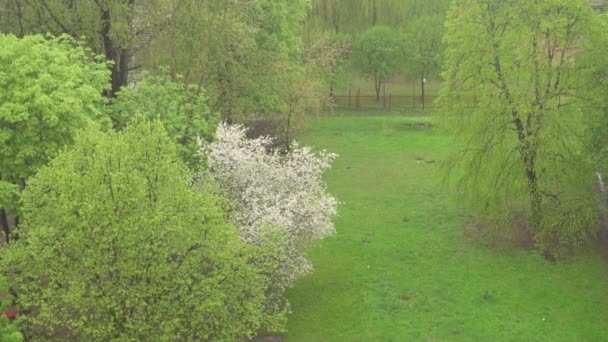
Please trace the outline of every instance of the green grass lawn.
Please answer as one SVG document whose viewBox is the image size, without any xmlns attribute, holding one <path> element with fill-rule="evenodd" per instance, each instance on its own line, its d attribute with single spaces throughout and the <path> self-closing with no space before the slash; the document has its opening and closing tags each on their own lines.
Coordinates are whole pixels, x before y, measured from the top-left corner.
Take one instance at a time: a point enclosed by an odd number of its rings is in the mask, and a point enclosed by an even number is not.
<svg viewBox="0 0 608 342">
<path fill-rule="evenodd" d="M 293 313 L 289 318 L 286 341 L 608 341 L 608 264 L 594 252 L 551 264 L 531 251 L 492 251 L 479 242 L 469 239 L 462 233 L 467 213 L 446 194 L 440 185 L 437 169 L 451 149 L 450 139 L 441 133 L 412 124 L 422 119 L 399 116 L 356 116 L 334 115 L 314 119 L 300 138 L 302 143 L 341 154 L 326 177 L 330 191 L 342 201 L 339 217 L 335 220 L 337 235 L 321 242 L 310 253 L 316 272 L 300 280 L 289 293 Z"/>
</svg>

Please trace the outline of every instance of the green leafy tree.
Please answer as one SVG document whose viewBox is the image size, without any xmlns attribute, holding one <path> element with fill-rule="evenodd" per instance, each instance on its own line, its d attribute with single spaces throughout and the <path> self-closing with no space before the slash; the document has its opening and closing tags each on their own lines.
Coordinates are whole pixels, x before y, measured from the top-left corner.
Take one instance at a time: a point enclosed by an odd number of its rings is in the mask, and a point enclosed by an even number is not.
<svg viewBox="0 0 608 342">
<path fill-rule="evenodd" d="M 111 87 L 106 91 L 106 95 L 113 97 L 123 86 L 127 85 L 130 71 L 141 66 L 138 62 L 140 53 L 146 50 L 151 42 L 165 29 L 173 19 L 167 15 L 171 2 L 164 0 L 70 0 L 38 0 L 34 1 L 12 0 L 0 0 L 0 6 L 5 14 L 0 16 L 0 25 L 4 32 L 9 32 L 22 37 L 28 34 L 41 34 L 50 33 L 56 35 L 66 34 L 78 39 L 84 37 L 89 47 L 113 63 L 109 65 L 111 72 Z"/>
<path fill-rule="evenodd" d="M 268 239 L 253 247 L 239 240 L 237 229 L 228 220 L 227 201 L 216 194 L 215 186 L 208 181 L 196 184 L 205 187 L 206 191 L 196 191 L 189 186 L 191 172 L 179 159 L 175 146 L 159 121 L 152 123 L 138 120 L 122 131 L 104 133 L 91 129 L 81 133 L 72 148 L 64 151 L 33 178 L 23 195 L 25 221 L 19 228 L 20 239 L 1 251 L 4 274 L 17 286 L 18 304 L 25 316 L 27 330 L 22 331 L 29 340 L 128 341 L 171 340 L 178 341 L 235 340 L 253 334 L 268 318 L 261 312 L 270 273 L 276 266 L 273 259 L 279 252 L 279 240 Z"/>
<path fill-rule="evenodd" d="M 439 56 L 441 52 L 442 48 L 443 27 L 444 17 L 438 14 L 430 16 L 423 16 L 416 19 L 407 25 L 406 32 L 406 39 L 412 47 L 411 52 L 409 55 L 407 72 L 414 75 L 418 75 L 420 83 L 421 91 L 423 101 L 422 105 L 424 110 L 425 88 L 426 80 L 439 72 L 440 66 Z"/>
<path fill-rule="evenodd" d="M 348 72 L 347 68 L 352 48 L 351 38 L 344 34 L 322 34 L 315 38 L 315 43 L 303 50 L 304 61 L 304 65 L 316 72 L 318 79 L 324 81 L 329 89 L 329 97 L 333 97 L 336 86 L 347 84 L 348 76 Z"/>
<path fill-rule="evenodd" d="M 279 80 L 286 64 L 301 65 L 301 26 L 309 2 L 305 0 L 238 0 L 234 1 L 214 0 L 193 1 L 189 0 L 178 0 L 168 15 L 175 19 L 170 27 L 153 42 L 151 47 L 143 57 L 147 66 L 167 65 L 172 74 L 182 74 L 186 82 L 203 85 L 210 96 L 209 106 L 213 112 L 218 112 L 228 121 L 240 121 L 254 117 L 259 114 L 276 113 L 284 104 L 277 94 L 280 89 Z"/>
<path fill-rule="evenodd" d="M 358 38 L 353 47 L 353 62 L 363 76 L 373 80 L 376 94 L 376 100 L 379 100 L 382 86 L 388 78 L 396 74 L 403 65 L 405 58 L 405 51 L 402 38 L 397 31 L 391 28 L 382 26 L 378 26 L 372 28 L 364 33 Z"/>
<path fill-rule="evenodd" d="M 0 117 L 0 203 L 3 209 L 0 214 L 3 231 L 8 241 L 12 215 L 7 211 L 17 211 L 17 193 L 25 188 L 28 178 L 44 165 L 64 146 L 70 143 L 76 131 L 94 120 L 103 118 L 101 106 L 104 102 L 101 92 L 107 88 L 109 75 L 106 65 L 98 59 L 93 58 L 90 51 L 80 46 L 71 37 L 46 38 L 39 36 L 28 36 L 21 39 L 11 35 L 0 35 Z"/>
<path fill-rule="evenodd" d="M 305 21 L 304 34 L 307 46 L 314 42 L 314 37 L 321 33 L 345 33 L 355 36 L 375 26 L 388 26 L 398 29 L 411 21 L 421 17 L 437 15 L 444 15 L 448 8 L 451 0 L 360 0 L 356 1 L 348 0 L 311 0 L 311 9 Z"/>
<path fill-rule="evenodd" d="M 198 148 L 197 137 L 210 141 L 212 137 L 219 120 L 218 115 L 211 113 L 207 105 L 208 100 L 203 89 L 197 85 L 189 85 L 182 82 L 171 80 L 165 72 L 158 74 L 145 74 L 142 81 L 134 87 L 124 87 L 113 101 L 110 109 L 115 128 L 122 129 L 131 119 L 134 114 L 139 113 L 149 119 L 160 119 L 169 135 L 179 146 L 179 154 L 191 167 L 201 163 L 194 157 Z"/>
<path fill-rule="evenodd" d="M 474 208 L 498 227 L 508 227 L 516 213 L 523 213 L 528 231 L 534 236 L 537 246 L 551 256 L 561 256 L 582 245 L 597 232 L 597 198 L 595 170 L 585 136 L 586 122 L 589 118 L 584 111 L 586 104 L 579 99 L 578 87 L 584 80 L 583 65 L 577 63 L 577 54 L 598 43 L 594 27 L 598 27 L 598 19 L 585 0 L 560 0 L 519 2 L 459 0 L 454 3 L 447 20 L 445 79 L 440 101 L 442 124 L 453 130 L 462 152 L 453 157 L 453 170 Z"/>
</svg>

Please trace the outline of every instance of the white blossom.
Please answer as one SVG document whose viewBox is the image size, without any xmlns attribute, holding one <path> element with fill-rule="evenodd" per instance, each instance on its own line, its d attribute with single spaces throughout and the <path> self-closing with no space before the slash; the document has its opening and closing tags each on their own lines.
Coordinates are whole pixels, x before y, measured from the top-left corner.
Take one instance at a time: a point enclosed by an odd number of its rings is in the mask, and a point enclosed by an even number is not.
<svg viewBox="0 0 608 342">
<path fill-rule="evenodd" d="M 297 279 L 312 271 L 312 265 L 306 257 L 306 249 L 317 241 L 336 232 L 331 219 L 337 214 L 337 200 L 328 193 L 322 178 L 323 173 L 338 155 L 324 151 L 315 154 L 309 147 L 299 147 L 295 142 L 290 153 L 283 154 L 276 150 L 270 150 L 271 138 L 246 139 L 246 128 L 238 125 L 221 124 L 217 129 L 215 142 L 201 148 L 201 153 L 207 156 L 208 172 L 226 194 L 236 208 L 235 219 L 243 239 L 251 243 L 261 243 L 263 229 L 267 227 L 278 227 L 286 231 L 285 249 L 286 253 L 281 264 L 273 276 L 274 284 L 281 292 L 293 285 Z"/>
</svg>

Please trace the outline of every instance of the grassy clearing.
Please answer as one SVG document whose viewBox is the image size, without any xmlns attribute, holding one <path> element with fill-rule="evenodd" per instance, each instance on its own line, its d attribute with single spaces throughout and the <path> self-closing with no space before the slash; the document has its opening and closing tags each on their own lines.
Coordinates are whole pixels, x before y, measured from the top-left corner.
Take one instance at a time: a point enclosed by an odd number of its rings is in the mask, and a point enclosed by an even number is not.
<svg viewBox="0 0 608 342">
<path fill-rule="evenodd" d="M 311 251 L 311 257 L 316 269 L 313 274 L 301 280 L 289 294 L 293 311 L 289 323 L 287 341 L 602 341 L 608 337 L 608 265 L 594 251 L 553 265 L 532 252 L 518 251 L 495 252 L 464 236 L 462 228 L 467 214 L 442 191 L 436 170 L 452 147 L 449 138 L 435 131 L 411 123 L 430 120 L 399 116 L 356 116 L 334 115 L 312 120 L 310 127 L 300 138 L 303 143 L 339 153 L 340 157 L 326 177 L 331 192 L 342 201 L 340 217 L 336 219 L 337 235 L 324 241 Z"/>
</svg>

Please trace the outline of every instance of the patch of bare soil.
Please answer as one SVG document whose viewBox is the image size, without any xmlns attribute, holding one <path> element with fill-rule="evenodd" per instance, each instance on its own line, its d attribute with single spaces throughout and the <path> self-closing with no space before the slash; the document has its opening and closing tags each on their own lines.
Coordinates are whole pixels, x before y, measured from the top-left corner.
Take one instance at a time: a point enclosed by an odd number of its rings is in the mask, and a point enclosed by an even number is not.
<svg viewBox="0 0 608 342">
<path fill-rule="evenodd" d="M 472 222 L 465 224 L 463 231 L 465 237 L 483 244 L 495 252 L 499 252 L 506 247 L 509 247 L 521 250 L 533 250 L 535 246 L 534 240 L 532 234 L 528 232 L 523 214 L 518 212 L 514 214 L 510 224 L 498 227 L 487 223 L 479 222 Z"/>
<path fill-rule="evenodd" d="M 268 335 L 266 336 L 257 336 L 250 340 L 250 342 L 283 342 L 283 337 L 278 335 Z"/>
<path fill-rule="evenodd" d="M 608 261 L 608 217 L 601 217 L 600 220 L 600 224 L 597 242 L 598 240 L 598 249 L 601 255 Z"/>
</svg>

